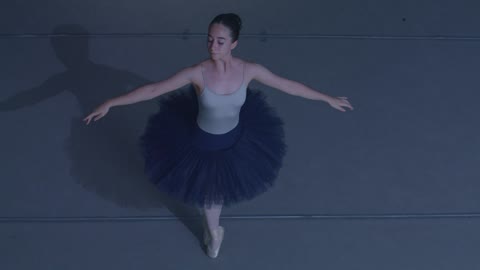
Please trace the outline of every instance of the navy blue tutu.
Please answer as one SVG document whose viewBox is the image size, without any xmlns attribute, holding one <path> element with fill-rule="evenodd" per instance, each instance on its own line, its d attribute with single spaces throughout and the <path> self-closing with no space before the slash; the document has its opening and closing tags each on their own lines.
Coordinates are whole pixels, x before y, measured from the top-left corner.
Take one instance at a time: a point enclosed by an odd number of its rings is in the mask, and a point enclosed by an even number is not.
<svg viewBox="0 0 480 270">
<path fill-rule="evenodd" d="M 140 138 L 140 145 L 145 162 L 145 172 L 150 180 L 162 191 L 174 198 L 194 207 L 209 207 L 213 204 L 222 204 L 227 207 L 233 204 L 252 199 L 268 190 L 273 185 L 283 164 L 283 159 L 287 150 L 284 131 L 283 122 L 272 107 L 267 103 L 265 94 L 260 91 L 248 88 L 245 102 L 240 111 L 239 124 L 232 130 L 224 134 L 211 134 L 200 129 L 196 121 L 198 110 L 198 100 L 194 89 L 192 85 L 189 89 L 180 89 L 158 99 L 159 111 L 149 117 L 144 134 Z"/>
</svg>

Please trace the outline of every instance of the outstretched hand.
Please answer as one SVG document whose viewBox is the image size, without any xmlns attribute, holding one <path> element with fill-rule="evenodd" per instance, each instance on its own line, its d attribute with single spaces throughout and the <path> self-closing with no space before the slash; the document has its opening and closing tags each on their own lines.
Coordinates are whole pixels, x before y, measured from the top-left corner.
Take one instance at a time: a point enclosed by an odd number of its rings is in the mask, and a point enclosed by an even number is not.
<svg viewBox="0 0 480 270">
<path fill-rule="evenodd" d="M 82 120 L 87 122 L 86 124 L 88 125 L 93 117 L 97 117 L 93 120 L 96 121 L 105 116 L 108 112 L 111 106 L 107 103 L 104 103 L 98 107 L 89 115 L 85 118 Z"/>
<path fill-rule="evenodd" d="M 333 98 L 327 102 L 332 106 L 332 107 L 341 111 L 345 112 L 346 110 L 343 108 L 341 107 L 346 107 L 351 109 L 352 111 L 353 109 L 353 108 L 349 101 L 348 102 L 347 97 L 336 97 L 338 98 Z"/>
</svg>

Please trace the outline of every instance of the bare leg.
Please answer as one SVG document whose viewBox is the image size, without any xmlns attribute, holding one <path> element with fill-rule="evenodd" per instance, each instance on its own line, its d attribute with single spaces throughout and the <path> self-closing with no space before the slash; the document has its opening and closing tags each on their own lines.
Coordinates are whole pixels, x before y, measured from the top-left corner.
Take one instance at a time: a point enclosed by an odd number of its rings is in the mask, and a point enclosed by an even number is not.
<svg viewBox="0 0 480 270">
<path fill-rule="evenodd" d="M 221 242 L 221 239 L 218 238 L 218 231 L 220 215 L 222 209 L 222 205 L 218 205 L 213 205 L 209 208 L 205 207 L 204 210 L 206 222 L 206 224 L 211 237 L 211 245 L 212 249 L 217 249 Z"/>
<path fill-rule="evenodd" d="M 219 221 L 222 208 L 222 205 L 212 205 L 211 208 L 204 207 L 204 211 L 207 224 L 210 234 L 217 229 L 219 225 Z"/>
</svg>

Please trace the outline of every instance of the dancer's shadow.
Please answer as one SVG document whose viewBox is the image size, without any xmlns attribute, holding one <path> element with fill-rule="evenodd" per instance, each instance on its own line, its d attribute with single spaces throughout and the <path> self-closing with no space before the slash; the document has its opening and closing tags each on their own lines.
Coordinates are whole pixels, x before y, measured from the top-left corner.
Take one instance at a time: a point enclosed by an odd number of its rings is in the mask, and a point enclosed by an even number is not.
<svg viewBox="0 0 480 270">
<path fill-rule="evenodd" d="M 158 190 L 146 177 L 143 170 L 144 165 L 139 146 L 139 132 L 144 128 L 145 122 L 137 119 L 146 119 L 151 112 L 140 112 L 141 105 L 113 107 L 107 116 L 96 122 L 92 122 L 88 126 L 81 120 L 107 99 L 129 92 L 137 87 L 152 82 L 134 73 L 95 63 L 89 57 L 89 47 L 88 32 L 81 26 L 68 24 L 55 27 L 51 43 L 57 57 L 65 66 L 66 70 L 52 76 L 36 87 L 19 93 L 5 100 L 0 102 L 0 111 L 11 111 L 34 105 L 44 100 L 67 91 L 74 95 L 81 107 L 81 118 L 76 117 L 71 119 L 71 132 L 65 143 L 66 152 L 71 161 L 70 174 L 73 179 L 86 189 L 122 207 L 129 207 L 142 209 L 166 207 L 175 215 L 200 239 L 201 235 L 202 224 L 194 217 L 198 217 L 198 210 L 191 208 L 173 200 Z M 67 33 L 77 34 L 77 36 L 71 36 L 60 35 Z"/>
</svg>

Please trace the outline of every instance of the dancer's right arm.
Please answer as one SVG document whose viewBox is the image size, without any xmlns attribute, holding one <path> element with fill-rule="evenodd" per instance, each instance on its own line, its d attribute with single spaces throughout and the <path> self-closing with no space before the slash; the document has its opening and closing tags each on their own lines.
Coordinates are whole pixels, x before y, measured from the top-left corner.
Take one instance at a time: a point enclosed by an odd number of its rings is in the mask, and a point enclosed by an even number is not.
<svg viewBox="0 0 480 270">
<path fill-rule="evenodd" d="M 88 126 L 93 117 L 95 117 L 94 121 L 98 120 L 106 115 L 111 107 L 116 106 L 131 104 L 152 99 L 156 97 L 180 88 L 192 82 L 195 67 L 191 66 L 184 69 L 178 72 L 166 80 L 140 87 L 124 95 L 114 98 L 108 100 L 95 109 L 92 113 L 83 119 Z"/>
<path fill-rule="evenodd" d="M 152 99 L 156 97 L 180 88 L 190 83 L 191 83 L 193 75 L 193 67 L 188 67 L 181 70 L 169 78 L 165 80 L 155 83 L 146 85 L 138 88 L 124 95 L 108 100 L 107 102 L 111 107 L 115 106 L 126 105 L 148 100 Z"/>
</svg>

